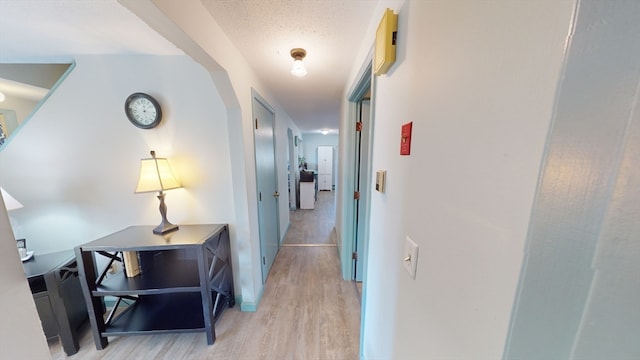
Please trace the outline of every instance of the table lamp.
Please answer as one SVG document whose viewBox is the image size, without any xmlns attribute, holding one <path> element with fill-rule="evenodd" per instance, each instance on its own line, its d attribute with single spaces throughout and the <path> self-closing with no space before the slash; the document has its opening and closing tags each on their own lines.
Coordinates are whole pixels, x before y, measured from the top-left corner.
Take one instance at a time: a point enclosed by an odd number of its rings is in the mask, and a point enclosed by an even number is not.
<svg viewBox="0 0 640 360">
<path fill-rule="evenodd" d="M 165 196 L 164 191 L 182 187 L 174 175 L 166 158 L 156 158 L 155 151 L 151 150 L 151 158 L 141 159 L 139 179 L 135 193 L 153 192 L 158 191 L 159 193 L 157 197 L 160 201 L 159 209 L 163 221 L 153 230 L 153 234 L 164 234 L 173 231 L 178 230 L 179 226 L 171 223 L 167 220 L 167 207 L 164 200 Z"/>
</svg>

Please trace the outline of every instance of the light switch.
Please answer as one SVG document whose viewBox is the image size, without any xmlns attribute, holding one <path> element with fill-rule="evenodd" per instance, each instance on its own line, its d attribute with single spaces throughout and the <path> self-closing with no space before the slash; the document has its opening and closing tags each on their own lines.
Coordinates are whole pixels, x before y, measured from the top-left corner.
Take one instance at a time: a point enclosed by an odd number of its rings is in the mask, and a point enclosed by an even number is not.
<svg viewBox="0 0 640 360">
<path fill-rule="evenodd" d="M 385 192 L 386 172 L 387 171 L 382 170 L 376 172 L 376 183 L 375 187 L 376 191 L 383 193 Z"/>
<path fill-rule="evenodd" d="M 418 246 L 412 239 L 407 236 L 406 238 L 404 250 L 403 255 L 403 265 L 405 269 L 410 275 L 412 279 L 415 279 L 416 273 L 417 264 L 418 256 Z"/>
</svg>

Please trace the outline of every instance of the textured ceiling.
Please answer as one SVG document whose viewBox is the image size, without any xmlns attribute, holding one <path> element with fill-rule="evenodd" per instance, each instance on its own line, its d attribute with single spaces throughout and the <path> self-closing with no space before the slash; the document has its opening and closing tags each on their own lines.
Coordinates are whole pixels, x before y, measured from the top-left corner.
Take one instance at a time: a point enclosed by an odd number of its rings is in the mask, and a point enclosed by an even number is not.
<svg viewBox="0 0 640 360">
<path fill-rule="evenodd" d="M 184 54 L 179 49 L 152 30 L 137 17 L 114 0 L 0 0 L 0 62 L 36 62 L 64 60 L 69 61 L 74 55 L 91 54 L 146 54 L 165 55 Z"/>
<path fill-rule="evenodd" d="M 202 0 L 203 4 L 247 59 L 265 85 L 274 95 L 301 130 L 337 129 L 338 125 L 340 99 L 354 55 L 358 50 L 376 4 L 374 0 Z M 0 0 L 0 62 L 51 62 L 70 61 L 75 55 L 90 54 L 144 54 L 167 55 L 184 54 L 180 50 L 152 30 L 142 21 L 114 0 Z M 307 49 L 305 63 L 309 74 L 303 78 L 293 77 L 290 73 L 292 62 L 289 52 L 294 46 Z"/>
<path fill-rule="evenodd" d="M 353 57 L 359 48 L 370 21 L 376 2 L 370 0 L 202 0 L 204 5 L 225 32 L 248 60 L 267 87 L 271 89 L 297 125 L 304 131 L 338 128 L 340 100 L 349 70 L 353 64 Z M 290 74 L 293 60 L 290 55 L 290 50 L 297 47 L 303 48 L 308 52 L 304 61 L 308 74 L 302 78 L 296 78 Z"/>
</svg>

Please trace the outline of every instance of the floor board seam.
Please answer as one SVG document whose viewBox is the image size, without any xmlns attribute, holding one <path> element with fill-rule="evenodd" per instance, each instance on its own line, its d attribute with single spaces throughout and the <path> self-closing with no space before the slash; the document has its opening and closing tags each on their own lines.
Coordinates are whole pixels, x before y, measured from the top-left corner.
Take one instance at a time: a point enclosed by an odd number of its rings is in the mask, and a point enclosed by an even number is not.
<svg viewBox="0 0 640 360">
<path fill-rule="evenodd" d="M 338 245 L 334 244 L 292 244 L 288 243 L 286 244 L 281 244 L 281 247 L 335 247 Z"/>
</svg>

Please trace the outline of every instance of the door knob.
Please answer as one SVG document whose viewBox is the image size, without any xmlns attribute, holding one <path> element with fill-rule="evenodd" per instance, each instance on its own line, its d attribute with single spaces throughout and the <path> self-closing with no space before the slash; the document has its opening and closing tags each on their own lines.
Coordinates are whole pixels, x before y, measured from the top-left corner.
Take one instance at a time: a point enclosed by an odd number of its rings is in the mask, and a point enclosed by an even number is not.
<svg viewBox="0 0 640 360">
<path fill-rule="evenodd" d="M 275 191 L 277 192 L 274 192 L 273 196 L 275 197 L 279 197 L 280 196 L 279 192 Z"/>
</svg>

